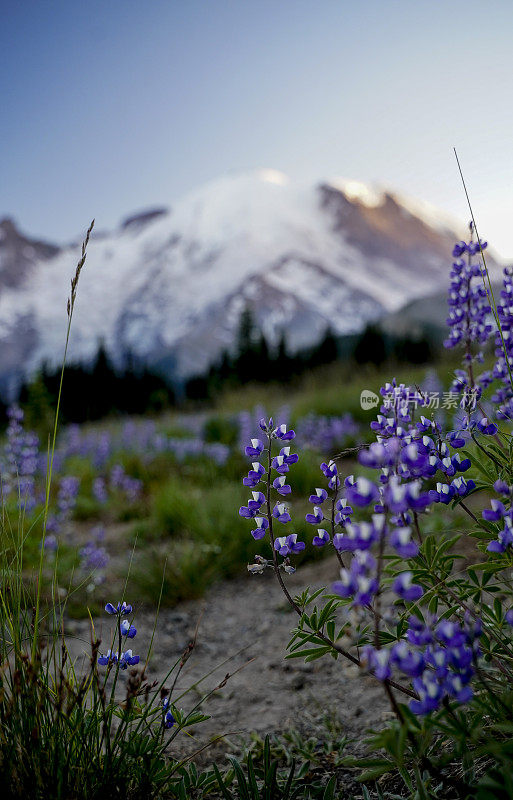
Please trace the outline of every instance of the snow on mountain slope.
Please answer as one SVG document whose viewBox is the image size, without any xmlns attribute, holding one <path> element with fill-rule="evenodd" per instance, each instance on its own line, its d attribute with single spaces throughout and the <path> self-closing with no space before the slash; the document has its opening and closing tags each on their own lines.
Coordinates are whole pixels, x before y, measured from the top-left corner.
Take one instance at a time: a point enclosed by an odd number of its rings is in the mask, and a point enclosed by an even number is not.
<svg viewBox="0 0 513 800">
<path fill-rule="evenodd" d="M 436 211 L 378 188 L 348 181 L 300 184 L 271 169 L 222 177 L 185 196 L 168 212 L 162 209 L 141 214 L 111 234 L 93 235 L 80 282 L 70 350 L 71 359 L 91 359 L 101 338 L 114 358 L 120 360 L 128 350 L 146 361 L 173 363 L 179 376 L 202 370 L 226 347 L 232 346 L 241 311 L 248 302 L 265 334 L 274 341 L 284 329 L 292 349 L 314 343 L 330 324 L 338 334 L 357 331 L 366 323 L 447 283 L 452 243 L 462 232 Z M 44 358 L 56 364 L 61 357 L 66 323 L 66 301 L 78 254 L 77 246 L 46 250 L 13 281 L 0 281 L 0 376 L 35 369 Z"/>
</svg>

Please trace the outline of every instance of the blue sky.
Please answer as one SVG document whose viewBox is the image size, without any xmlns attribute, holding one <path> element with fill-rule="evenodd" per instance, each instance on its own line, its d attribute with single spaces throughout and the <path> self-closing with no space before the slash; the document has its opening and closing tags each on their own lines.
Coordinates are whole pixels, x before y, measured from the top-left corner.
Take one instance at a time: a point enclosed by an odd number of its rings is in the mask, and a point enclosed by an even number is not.
<svg viewBox="0 0 513 800">
<path fill-rule="evenodd" d="M 297 177 L 344 177 L 381 182 L 434 203 L 463 218 L 468 214 L 451 147 L 458 146 L 481 231 L 503 256 L 513 257 L 509 236 L 513 207 L 513 5 L 509 0 L 429 2 L 422 0 L 150 0 L 58 0 L 1 1 L 0 59 L 2 178 L 0 185 L 0 215 L 13 215 L 25 231 L 61 242 L 79 234 L 94 215 L 99 228 L 111 228 L 130 212 L 152 205 L 170 205 L 190 188 L 230 171 L 270 166 Z"/>
</svg>

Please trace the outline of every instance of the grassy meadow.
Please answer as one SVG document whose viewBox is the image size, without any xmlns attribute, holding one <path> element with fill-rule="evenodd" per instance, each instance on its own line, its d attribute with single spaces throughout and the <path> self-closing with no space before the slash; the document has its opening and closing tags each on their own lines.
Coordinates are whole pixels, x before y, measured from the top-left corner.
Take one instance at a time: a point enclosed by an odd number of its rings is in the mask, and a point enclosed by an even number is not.
<svg viewBox="0 0 513 800">
<path fill-rule="evenodd" d="M 150 417 L 113 417 L 99 422 L 62 427 L 58 434 L 50 508 L 50 520 L 57 518 L 55 537 L 49 524 L 50 541 L 44 562 L 44 578 L 50 588 L 55 575 L 63 591 L 69 592 L 68 610 L 77 616 L 102 607 L 106 593 L 120 593 L 128 574 L 131 590 L 139 602 L 153 607 L 162 589 L 162 604 L 169 606 L 199 596 L 215 581 L 242 575 L 258 549 L 237 509 L 246 501 L 248 492 L 240 483 L 249 462 L 242 449 L 248 437 L 258 435 L 258 417 L 272 414 L 277 423 L 285 420 L 296 429 L 295 447 L 301 457 L 292 474 L 290 504 L 296 531 L 305 542 L 311 538 L 311 527 L 303 520 L 308 509 L 308 496 L 320 480 L 319 463 L 342 452 L 339 470 L 349 475 L 356 465 L 354 445 L 371 440 L 370 424 L 377 410 L 362 409 L 359 396 L 364 388 L 376 392 L 393 375 L 408 384 L 448 391 L 456 364 L 447 356 L 433 365 L 416 367 L 356 367 L 342 362 L 322 367 L 285 386 L 277 384 L 252 384 L 219 396 L 215 402 Z M 25 575 L 29 581 L 39 560 L 40 520 L 46 455 L 43 446 L 49 431 L 38 429 L 37 466 L 33 471 L 30 497 L 12 493 L 5 498 L 3 531 L 4 547 L 22 535 Z M 64 499 L 64 514 L 60 510 L 62 487 L 69 478 L 75 479 L 74 497 Z M 324 551 L 310 548 L 298 560 L 323 557 Z M 338 428 L 330 423 L 341 419 L 345 422 Z"/>
</svg>

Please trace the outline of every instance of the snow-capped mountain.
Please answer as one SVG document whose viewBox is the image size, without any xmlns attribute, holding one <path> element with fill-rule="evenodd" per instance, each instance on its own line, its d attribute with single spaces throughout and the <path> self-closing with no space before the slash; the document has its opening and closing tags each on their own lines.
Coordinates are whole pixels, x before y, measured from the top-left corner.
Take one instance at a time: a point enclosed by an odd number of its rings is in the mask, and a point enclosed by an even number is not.
<svg viewBox="0 0 513 800">
<path fill-rule="evenodd" d="M 390 192 L 352 181 L 296 182 L 271 169 L 219 178 L 184 197 L 168 211 L 160 208 L 129 217 L 114 233 L 93 235 L 80 281 L 70 349 L 71 360 L 92 359 L 101 338 L 116 361 L 129 351 L 148 363 L 169 365 L 181 377 L 204 369 L 224 348 L 232 346 L 242 308 L 249 304 L 261 329 L 272 342 L 285 330 L 290 348 L 297 349 L 317 341 L 329 325 L 339 334 L 351 333 L 411 300 L 430 294 L 447 284 L 453 241 L 464 233 L 459 225 L 430 207 Z M 45 359 L 56 364 L 62 356 L 66 318 L 66 301 L 79 252 L 79 245 L 59 247 L 25 239 L 7 219 L 0 223 L 0 376 L 18 376 L 36 368 Z"/>
</svg>

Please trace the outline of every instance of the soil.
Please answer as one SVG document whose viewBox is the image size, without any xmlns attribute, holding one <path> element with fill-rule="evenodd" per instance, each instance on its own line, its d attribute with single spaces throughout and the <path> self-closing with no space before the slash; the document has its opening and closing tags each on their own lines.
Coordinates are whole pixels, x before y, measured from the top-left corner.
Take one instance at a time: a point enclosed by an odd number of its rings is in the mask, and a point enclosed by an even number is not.
<svg viewBox="0 0 513 800">
<path fill-rule="evenodd" d="M 147 670 L 148 680 L 161 680 L 192 639 L 198 626 L 197 643 L 179 678 L 174 696 L 197 683 L 196 687 L 176 705 L 187 710 L 206 692 L 219 685 L 228 672 L 232 675 L 223 687 L 215 691 L 203 708 L 212 718 L 189 731 L 193 737 L 179 736 L 176 741 L 180 754 L 194 752 L 216 737 L 223 737 L 204 752 L 205 763 L 211 763 L 225 752 L 236 750 L 254 734 L 278 733 L 295 729 L 305 736 L 326 737 L 326 728 L 322 721 L 328 716 L 338 720 L 342 734 L 350 738 L 349 753 L 363 753 L 365 734 L 370 728 L 379 727 L 391 714 L 381 685 L 341 657 L 337 660 L 327 656 L 308 664 L 299 659 L 285 660 L 286 646 L 297 618 L 289 606 L 270 569 L 266 575 L 246 575 L 238 579 L 213 586 L 202 600 L 188 602 L 160 612 L 151 660 Z M 292 596 L 307 587 L 328 586 L 338 576 L 336 559 L 327 558 L 301 568 L 295 575 L 285 577 Z M 146 654 L 155 616 L 147 610 L 136 608 L 135 624 L 139 632 L 131 644 L 135 653 Z M 67 633 L 74 633 L 73 655 L 87 657 L 89 633 L 87 621 L 71 621 Z M 98 635 L 102 636 L 107 650 L 112 630 L 112 618 L 96 621 Z"/>
</svg>

